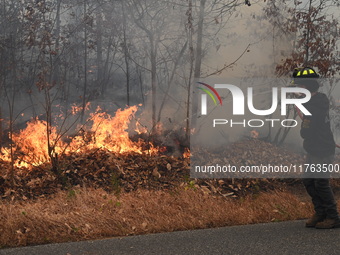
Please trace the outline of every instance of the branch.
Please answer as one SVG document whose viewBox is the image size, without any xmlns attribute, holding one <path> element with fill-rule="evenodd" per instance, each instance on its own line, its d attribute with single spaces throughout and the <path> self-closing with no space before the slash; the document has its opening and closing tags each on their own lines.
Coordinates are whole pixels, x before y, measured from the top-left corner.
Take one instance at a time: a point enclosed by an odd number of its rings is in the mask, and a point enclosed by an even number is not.
<svg viewBox="0 0 340 255">
<path fill-rule="evenodd" d="M 243 55 L 247 52 L 248 52 L 248 50 L 251 45 L 252 44 L 248 44 L 244 51 L 242 53 L 236 60 L 231 63 L 227 65 L 225 63 L 224 67 L 216 71 L 205 76 L 200 77 L 202 78 L 206 78 L 209 77 L 213 75 L 220 74 L 220 73 L 236 63 L 239 59 L 241 59 Z"/>
</svg>

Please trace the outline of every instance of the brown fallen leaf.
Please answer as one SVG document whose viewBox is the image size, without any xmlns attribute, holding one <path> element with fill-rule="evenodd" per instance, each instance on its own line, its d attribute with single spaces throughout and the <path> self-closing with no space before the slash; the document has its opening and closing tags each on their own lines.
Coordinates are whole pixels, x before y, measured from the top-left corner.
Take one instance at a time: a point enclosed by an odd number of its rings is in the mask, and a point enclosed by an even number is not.
<svg viewBox="0 0 340 255">
<path fill-rule="evenodd" d="M 161 175 L 158 171 L 158 167 L 157 167 L 153 169 L 152 175 L 157 178 L 160 178 L 161 176 Z"/>
<path fill-rule="evenodd" d="M 172 168 L 171 164 L 169 162 L 167 165 L 167 170 L 169 170 L 169 172 Z"/>
</svg>

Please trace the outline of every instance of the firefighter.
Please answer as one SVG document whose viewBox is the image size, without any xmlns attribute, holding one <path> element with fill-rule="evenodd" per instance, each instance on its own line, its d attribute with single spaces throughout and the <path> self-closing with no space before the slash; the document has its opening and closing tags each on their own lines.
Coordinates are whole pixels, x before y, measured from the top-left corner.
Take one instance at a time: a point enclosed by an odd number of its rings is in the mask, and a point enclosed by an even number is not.
<svg viewBox="0 0 340 255">
<path fill-rule="evenodd" d="M 313 227 L 323 229 L 335 228 L 340 227 L 340 221 L 336 203 L 330 184 L 330 174 L 327 170 L 329 165 L 333 163 L 336 145 L 334 139 L 330 126 L 329 109 L 329 100 L 325 94 L 318 92 L 319 88 L 318 75 L 315 70 L 309 67 L 303 67 L 305 68 L 295 69 L 293 74 L 294 82 L 297 86 L 302 87 L 310 91 L 311 95 L 311 99 L 303 105 L 312 115 L 303 115 L 300 134 L 303 139 L 303 146 L 306 153 L 305 172 L 303 178 L 303 183 L 307 192 L 311 197 L 315 212 L 313 216 L 306 222 L 306 227 Z M 315 172 L 315 167 L 326 166 L 326 170 L 319 173 Z"/>
</svg>

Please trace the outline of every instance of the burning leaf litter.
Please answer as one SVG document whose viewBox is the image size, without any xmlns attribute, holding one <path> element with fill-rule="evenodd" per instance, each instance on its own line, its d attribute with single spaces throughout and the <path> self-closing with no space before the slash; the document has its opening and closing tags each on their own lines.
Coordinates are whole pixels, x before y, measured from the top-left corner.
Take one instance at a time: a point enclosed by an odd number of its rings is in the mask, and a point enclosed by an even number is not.
<svg viewBox="0 0 340 255">
<path fill-rule="evenodd" d="M 190 179 L 190 150 L 184 147 L 181 156 L 176 157 L 170 154 L 164 146 L 156 146 L 148 140 L 136 139 L 131 140 L 127 131 L 129 122 L 137 110 L 136 106 L 117 111 L 113 117 L 99 109 L 90 117 L 92 125 L 83 132 L 73 137 L 69 143 L 62 140 L 55 127 L 50 128 L 49 139 L 54 142 L 54 152 L 57 156 L 58 173 L 51 171 L 51 166 L 46 135 L 46 122 L 39 120 L 34 120 L 28 124 L 26 128 L 13 136 L 13 147 L 15 158 L 12 166 L 8 148 L 3 149 L 3 154 L 0 160 L 0 194 L 3 199 L 29 199 L 48 196 L 57 192 L 61 189 L 72 189 L 72 187 L 85 187 L 102 188 L 107 191 L 115 193 L 136 191 L 137 189 L 160 190 L 172 189 L 181 186 L 187 189 L 199 189 L 205 193 L 221 195 L 225 197 L 235 197 L 249 193 L 274 188 L 281 180 L 253 179 Z M 255 138 L 248 138 L 225 147 L 223 154 L 227 163 L 234 165 L 258 165 L 264 162 L 275 165 L 284 164 L 302 164 L 304 158 L 300 155 Z M 206 151 L 201 156 L 213 159 L 214 155 Z M 14 174 L 12 179 L 10 173 L 14 167 Z M 143 134 L 139 137 L 145 137 L 145 129 Z"/>
</svg>

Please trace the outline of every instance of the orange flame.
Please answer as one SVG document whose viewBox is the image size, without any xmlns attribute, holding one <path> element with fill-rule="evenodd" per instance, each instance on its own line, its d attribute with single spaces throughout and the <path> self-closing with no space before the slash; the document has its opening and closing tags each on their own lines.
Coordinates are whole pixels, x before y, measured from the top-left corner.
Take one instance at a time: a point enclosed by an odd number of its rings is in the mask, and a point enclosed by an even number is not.
<svg viewBox="0 0 340 255">
<path fill-rule="evenodd" d="M 142 125 L 138 120 L 136 123 L 136 127 L 135 132 L 136 130 L 137 134 L 144 134 L 148 132 L 146 131 L 148 131 L 146 127 Z"/>
<path fill-rule="evenodd" d="M 71 105 L 71 111 L 72 115 L 76 115 L 77 113 L 81 112 L 83 108 L 82 106 L 78 106 L 75 104 L 73 105 Z M 89 102 L 85 105 L 85 109 L 83 110 L 89 110 L 90 102 Z"/>
<path fill-rule="evenodd" d="M 35 119 L 28 123 L 26 129 L 22 130 L 19 134 L 13 134 L 13 141 L 16 146 L 17 150 L 20 150 L 21 157 L 20 155 L 19 158 L 20 160 L 15 165 L 19 167 L 22 166 L 26 166 L 28 162 L 36 166 L 48 161 L 49 157 L 48 151 L 48 147 L 55 147 L 55 152 L 60 153 L 64 144 L 60 141 L 56 141 L 58 140 L 57 128 L 53 127 L 48 128 L 47 123 L 48 122 L 36 119 Z M 54 140 L 57 144 L 52 144 Z M 48 138 L 47 133 L 50 133 Z M 48 141 L 50 141 L 49 146 Z"/>
<path fill-rule="evenodd" d="M 129 122 L 134 115 L 137 110 L 137 106 L 133 106 L 123 110 L 118 109 L 115 116 L 113 117 L 108 114 L 104 112 L 100 112 L 101 108 L 97 108 L 96 113 L 92 114 L 90 118 L 93 122 L 92 126 L 89 131 L 92 137 L 88 139 L 84 139 L 81 137 L 76 137 L 70 145 L 70 148 L 74 149 L 82 147 L 85 147 L 89 149 L 96 148 L 101 148 L 106 149 L 110 151 L 118 153 L 129 152 L 133 152 L 142 153 L 141 147 L 139 143 L 132 142 L 127 131 Z"/>
<path fill-rule="evenodd" d="M 135 142 L 130 139 L 128 131 L 129 124 L 138 109 L 136 105 L 123 110 L 119 109 L 113 117 L 97 108 L 97 111 L 91 115 L 88 121 L 91 125 L 87 128 L 82 128 L 82 132 L 72 138 L 69 144 L 60 140 L 61 133 L 56 127 L 49 127 L 46 121 L 35 119 L 29 122 L 24 130 L 21 130 L 18 134 L 14 134 L 12 140 L 15 157 L 15 161 L 14 165 L 19 168 L 24 167 L 36 166 L 50 161 L 50 155 L 62 154 L 63 153 L 68 154 L 76 152 L 80 152 L 95 148 L 107 150 L 116 153 L 124 153 L 128 152 L 141 153 L 148 153 L 152 154 L 161 152 L 160 148 L 156 147 L 141 140 Z M 9 148 L 5 148 L 2 157 L 6 162 L 11 160 Z"/>
<path fill-rule="evenodd" d="M 190 149 L 189 148 L 185 148 L 183 155 L 183 158 L 190 158 L 191 154 Z"/>
</svg>

